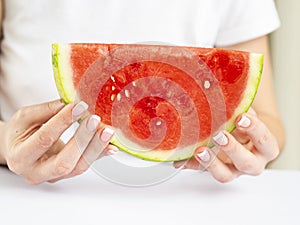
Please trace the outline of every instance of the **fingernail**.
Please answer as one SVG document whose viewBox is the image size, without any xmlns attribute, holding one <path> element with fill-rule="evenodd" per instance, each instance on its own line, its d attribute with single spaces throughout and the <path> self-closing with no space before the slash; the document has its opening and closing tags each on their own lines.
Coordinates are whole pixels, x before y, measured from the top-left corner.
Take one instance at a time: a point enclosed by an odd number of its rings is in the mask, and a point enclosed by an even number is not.
<svg viewBox="0 0 300 225">
<path fill-rule="evenodd" d="M 240 120 L 239 120 L 237 124 L 238 124 L 238 126 L 245 128 L 249 127 L 251 123 L 250 119 L 244 115 L 243 114 Z"/>
<path fill-rule="evenodd" d="M 104 129 L 101 135 L 101 138 L 102 142 L 108 142 L 112 137 L 114 133 L 114 131 L 110 128 L 108 127 Z"/>
<path fill-rule="evenodd" d="M 174 164 L 174 168 L 177 169 L 185 169 L 185 162 L 175 162 Z"/>
<path fill-rule="evenodd" d="M 75 105 L 75 106 L 72 110 L 72 114 L 74 117 L 78 117 L 80 116 L 87 110 L 88 106 L 85 102 L 81 101 L 79 103 Z"/>
<path fill-rule="evenodd" d="M 114 145 L 110 145 L 109 148 L 109 150 L 105 153 L 108 155 L 113 155 L 117 153 L 118 153 L 119 149 L 118 147 Z"/>
<path fill-rule="evenodd" d="M 208 162 L 210 159 L 210 155 L 208 151 L 208 150 L 205 149 L 205 150 L 197 154 L 197 157 L 204 162 Z"/>
<path fill-rule="evenodd" d="M 65 106 L 66 105 L 61 99 L 57 101 L 55 101 L 57 104 L 58 109 L 59 108 Z"/>
<path fill-rule="evenodd" d="M 100 117 L 96 115 L 92 115 L 88 120 L 86 126 L 88 131 L 89 130 L 90 132 L 94 132 L 98 127 L 100 122 Z"/>
<path fill-rule="evenodd" d="M 117 153 L 119 150 L 116 146 L 112 146 L 110 150 L 108 150 L 109 155 L 113 155 Z"/>
<path fill-rule="evenodd" d="M 213 137 L 213 140 L 219 145 L 223 146 L 228 144 L 228 139 L 225 134 L 221 131 L 222 132 L 220 132 L 216 135 Z"/>
</svg>

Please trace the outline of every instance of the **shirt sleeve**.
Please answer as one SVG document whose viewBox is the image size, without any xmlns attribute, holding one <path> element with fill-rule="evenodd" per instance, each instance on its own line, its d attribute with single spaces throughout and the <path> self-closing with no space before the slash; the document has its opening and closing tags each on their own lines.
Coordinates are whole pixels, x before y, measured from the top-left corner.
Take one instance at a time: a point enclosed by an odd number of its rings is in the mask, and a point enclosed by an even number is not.
<svg viewBox="0 0 300 225">
<path fill-rule="evenodd" d="M 263 36 L 272 32 L 280 26 L 280 22 L 279 18 L 274 1 L 272 0 L 232 0 L 227 7 L 223 7 L 223 11 L 220 23 L 218 34 L 216 40 L 215 45 L 221 47 L 235 44 L 257 38 Z"/>
</svg>

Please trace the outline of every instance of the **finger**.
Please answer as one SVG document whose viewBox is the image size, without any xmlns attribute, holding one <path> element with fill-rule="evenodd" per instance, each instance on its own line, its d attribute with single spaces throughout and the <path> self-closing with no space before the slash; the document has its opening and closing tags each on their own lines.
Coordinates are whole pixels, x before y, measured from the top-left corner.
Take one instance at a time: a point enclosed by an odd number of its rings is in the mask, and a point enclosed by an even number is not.
<svg viewBox="0 0 300 225">
<path fill-rule="evenodd" d="M 246 132 L 242 132 L 238 129 L 234 129 L 231 133 L 235 138 L 237 141 L 243 145 L 247 145 L 250 141 L 250 139 L 248 135 L 246 134 L 244 133 Z"/>
<path fill-rule="evenodd" d="M 117 146 L 110 144 L 109 144 L 102 153 L 101 153 L 97 159 L 99 159 L 103 157 L 103 156 L 107 156 L 114 155 L 120 151 L 120 150 Z"/>
<path fill-rule="evenodd" d="M 19 153 L 21 157 L 25 159 L 28 163 L 32 163 L 36 161 L 56 143 L 65 130 L 70 127 L 73 122 L 86 112 L 87 106 L 85 102 L 81 102 L 75 105 L 71 104 L 66 106 L 44 124 L 33 134 L 24 142 L 22 143 L 22 147 Z"/>
<path fill-rule="evenodd" d="M 245 132 L 241 132 L 241 130 L 239 129 L 234 129 L 231 133 L 236 139 L 238 142 L 244 145 L 246 145 L 250 142 L 250 138 L 249 137 Z M 255 111 L 250 107 L 248 111 L 248 114 L 254 116 L 256 116 L 257 115 Z M 241 117 L 240 115 L 236 121 L 236 127 L 239 128 L 239 121 Z"/>
<path fill-rule="evenodd" d="M 93 162 L 99 158 L 102 153 L 104 153 L 105 148 L 108 146 L 109 142 L 113 136 L 115 134 L 114 133 L 113 129 L 109 127 L 105 127 L 100 131 L 95 136 L 89 144 L 83 155 L 81 157 L 78 163 L 72 172 L 70 176 L 73 176 L 81 174 L 87 170 Z"/>
<path fill-rule="evenodd" d="M 174 168 L 178 169 L 180 168 L 187 169 L 198 170 L 202 170 L 205 168 L 193 157 L 187 160 L 178 161 L 173 163 Z"/>
<path fill-rule="evenodd" d="M 182 167 L 186 164 L 188 160 L 180 160 L 182 161 L 177 161 L 173 162 L 173 164 L 174 168 L 178 169 Z"/>
<path fill-rule="evenodd" d="M 51 157 L 47 160 L 43 162 L 41 162 L 34 168 L 33 175 L 37 181 L 42 182 L 66 176 L 72 172 L 78 163 L 82 155 L 83 155 L 97 131 L 97 127 L 99 126 L 100 122 L 99 117 L 95 116 L 88 117 L 83 120 L 72 138 L 67 142 L 62 150 L 58 154 Z M 96 128 L 91 129 L 90 125 L 96 127 Z M 91 121 L 92 125 L 87 121 Z M 93 120 L 90 119 L 93 118 Z"/>
<path fill-rule="evenodd" d="M 105 156 L 113 155 L 117 153 L 119 150 L 120 149 L 113 145 L 108 145 L 105 149 L 99 156 L 97 159 L 97 160 Z M 73 172 L 70 174 L 66 176 L 62 177 L 61 177 L 47 181 L 50 183 L 54 183 L 60 180 L 65 179 L 72 177 L 76 175 L 78 175 L 86 171 L 87 170 L 83 170 L 83 171 L 79 169 L 79 170 L 76 171 L 78 172 Z"/>
<path fill-rule="evenodd" d="M 238 130 L 248 136 L 251 141 L 254 145 L 257 151 L 261 153 L 265 158 L 271 160 L 275 158 L 276 158 L 279 153 L 279 148 L 276 140 L 264 123 L 260 121 L 257 117 L 250 114 L 245 113 L 238 117 L 237 122 L 236 122 Z"/>
<path fill-rule="evenodd" d="M 115 151 L 113 152 L 109 152 L 115 154 L 117 150 L 118 149 L 114 146 L 108 147 L 109 142 L 112 137 L 114 133 L 114 131 L 109 127 L 107 127 L 103 129 L 103 130 L 99 132 L 100 136 L 96 134 L 92 140 L 89 144 L 83 155 L 80 158 L 77 164 L 71 173 L 57 178 L 49 181 L 51 183 L 59 181 L 59 180 L 68 178 L 79 175 L 83 173 L 90 167 L 93 162 L 99 158 L 104 156 L 106 150 L 109 151 Z"/>
<path fill-rule="evenodd" d="M 244 173 L 255 175 L 256 175 L 260 174 L 263 170 L 265 165 L 256 155 L 251 152 L 238 142 L 236 140 L 232 135 L 225 131 L 220 131 L 218 134 L 213 137 L 214 142 L 219 150 L 225 153 L 232 161 L 232 162 L 237 169 L 238 170 Z"/>
<path fill-rule="evenodd" d="M 35 124 L 42 124 L 49 120 L 52 117 L 58 113 L 65 105 L 61 100 L 55 100 L 53 101 L 44 103 L 31 106 L 28 106 L 21 109 L 15 115 L 15 119 L 16 117 L 18 121 L 22 121 L 22 124 L 19 125 L 21 125 L 25 128 L 27 128 Z"/>
<path fill-rule="evenodd" d="M 222 151 L 218 151 L 217 157 L 223 162 L 226 164 L 232 164 L 232 160 L 227 156 L 229 155 L 227 155 L 223 152 Z"/>
<path fill-rule="evenodd" d="M 57 154 L 62 150 L 65 145 L 65 144 L 62 140 L 58 140 L 51 148 L 51 149 L 44 154 L 39 158 L 39 161 L 44 161 L 51 157 L 52 156 Z"/>
<path fill-rule="evenodd" d="M 202 166 L 204 168 L 218 181 L 222 183 L 230 182 L 231 181 L 240 175 L 240 172 L 235 169 L 231 164 L 226 164 L 216 157 L 214 152 L 210 149 L 206 147 L 200 147 L 195 151 L 194 156 L 195 158 Z"/>
</svg>

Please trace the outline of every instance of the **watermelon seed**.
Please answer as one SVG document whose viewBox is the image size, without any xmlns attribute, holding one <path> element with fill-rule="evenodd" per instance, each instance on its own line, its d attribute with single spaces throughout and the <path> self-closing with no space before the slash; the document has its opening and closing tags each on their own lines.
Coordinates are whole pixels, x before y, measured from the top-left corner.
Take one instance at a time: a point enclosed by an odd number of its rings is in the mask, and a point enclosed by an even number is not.
<svg viewBox="0 0 300 225">
<path fill-rule="evenodd" d="M 206 80 L 204 83 L 204 88 L 206 89 L 210 88 L 210 84 L 211 86 L 210 81 Z"/>
<path fill-rule="evenodd" d="M 158 120 L 156 123 L 157 126 L 160 126 L 162 124 L 161 120 Z"/>
<path fill-rule="evenodd" d="M 133 80 L 132 84 L 135 88 L 136 86 L 136 82 L 134 81 Z"/>
<path fill-rule="evenodd" d="M 121 94 L 119 92 L 117 95 L 117 101 L 120 101 L 121 99 Z"/>
<path fill-rule="evenodd" d="M 111 97 L 111 101 L 114 101 L 115 97 L 115 94 L 112 94 Z"/>
<path fill-rule="evenodd" d="M 128 90 L 126 88 L 125 93 L 125 95 L 128 99 L 130 96 L 130 94 Z"/>
<path fill-rule="evenodd" d="M 111 86 L 112 91 L 116 90 L 115 89 L 115 86 Z"/>
<path fill-rule="evenodd" d="M 115 79 L 111 74 L 111 79 L 115 84 Z"/>
</svg>

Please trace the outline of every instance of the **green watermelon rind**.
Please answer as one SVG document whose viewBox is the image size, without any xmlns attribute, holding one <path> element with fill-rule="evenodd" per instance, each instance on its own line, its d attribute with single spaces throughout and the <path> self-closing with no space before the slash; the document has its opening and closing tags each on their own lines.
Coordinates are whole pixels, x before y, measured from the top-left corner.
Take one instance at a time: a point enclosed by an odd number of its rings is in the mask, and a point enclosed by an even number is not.
<svg viewBox="0 0 300 225">
<path fill-rule="evenodd" d="M 73 86 L 73 83 L 71 79 L 72 70 L 69 57 L 70 55 L 70 46 L 67 44 L 52 44 L 52 61 L 55 81 L 59 94 L 63 101 L 67 104 L 74 101 L 76 92 Z M 249 71 L 247 84 L 243 96 L 242 100 L 230 119 L 221 127 L 231 133 L 235 128 L 235 120 L 240 114 L 248 111 L 251 106 L 257 92 L 261 77 L 264 57 L 263 54 L 250 53 L 249 62 Z M 196 144 L 196 146 L 189 146 L 184 149 L 177 150 L 167 150 L 143 151 L 143 152 L 132 150 L 126 147 L 126 142 L 130 142 L 128 140 L 121 142 L 116 134 L 111 141 L 112 144 L 116 146 L 121 150 L 139 158 L 146 160 L 160 162 L 170 162 L 184 160 L 191 158 L 193 156 L 195 147 L 206 146 L 213 147 L 213 145 L 209 138 Z"/>
<path fill-rule="evenodd" d="M 70 46 L 67 44 L 52 44 L 52 64 L 56 86 L 59 94 L 63 102 L 66 104 L 73 102 L 75 99 L 74 93 L 76 93 L 75 88 L 74 90 L 73 82 L 70 78 L 70 76 L 65 76 L 65 74 L 72 74 L 72 70 L 68 56 L 70 55 Z"/>
<path fill-rule="evenodd" d="M 226 129 L 228 132 L 232 132 L 235 128 L 235 123 L 236 117 L 237 117 L 242 113 L 247 112 L 250 108 L 253 102 L 257 92 L 259 84 L 260 84 L 262 72 L 263 68 L 264 56 L 263 54 L 251 53 L 249 59 L 249 70 L 248 81 L 246 87 L 247 87 L 244 92 L 243 100 L 239 104 L 230 120 L 228 120 L 228 125 L 227 123 Z"/>
</svg>

